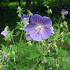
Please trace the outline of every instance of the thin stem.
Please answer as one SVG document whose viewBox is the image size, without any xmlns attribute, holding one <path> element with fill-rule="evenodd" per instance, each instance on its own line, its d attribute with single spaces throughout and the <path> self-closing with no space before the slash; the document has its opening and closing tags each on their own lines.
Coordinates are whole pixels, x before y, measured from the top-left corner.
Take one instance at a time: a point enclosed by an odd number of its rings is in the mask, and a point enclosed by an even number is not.
<svg viewBox="0 0 70 70">
<path fill-rule="evenodd" d="M 20 42 L 22 40 L 23 34 L 23 30 L 22 30 L 20 38 Z"/>
</svg>

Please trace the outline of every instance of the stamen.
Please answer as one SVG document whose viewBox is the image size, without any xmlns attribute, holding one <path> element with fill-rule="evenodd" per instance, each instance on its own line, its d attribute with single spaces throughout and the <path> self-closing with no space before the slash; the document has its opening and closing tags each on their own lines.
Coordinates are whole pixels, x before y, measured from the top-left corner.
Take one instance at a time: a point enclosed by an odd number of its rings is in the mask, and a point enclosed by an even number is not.
<svg viewBox="0 0 70 70">
<path fill-rule="evenodd" d="M 37 33 L 39 33 L 43 32 L 44 28 L 44 26 L 40 24 L 39 24 L 37 25 L 36 25 L 35 29 Z"/>
</svg>

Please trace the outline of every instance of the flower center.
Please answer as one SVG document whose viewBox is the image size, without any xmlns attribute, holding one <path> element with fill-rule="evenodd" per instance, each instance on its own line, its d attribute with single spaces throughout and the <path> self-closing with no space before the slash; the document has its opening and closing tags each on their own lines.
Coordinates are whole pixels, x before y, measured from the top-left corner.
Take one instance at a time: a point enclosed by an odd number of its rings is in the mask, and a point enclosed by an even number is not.
<svg viewBox="0 0 70 70">
<path fill-rule="evenodd" d="M 40 24 L 39 24 L 37 25 L 36 25 L 35 29 L 37 33 L 39 33 L 43 32 L 44 28 L 44 26 Z"/>
</svg>

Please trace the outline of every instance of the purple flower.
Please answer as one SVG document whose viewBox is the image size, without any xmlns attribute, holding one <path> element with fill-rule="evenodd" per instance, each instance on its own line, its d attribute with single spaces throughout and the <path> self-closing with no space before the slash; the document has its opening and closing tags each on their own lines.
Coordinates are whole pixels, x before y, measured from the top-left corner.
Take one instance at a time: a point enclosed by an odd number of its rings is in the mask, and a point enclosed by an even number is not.
<svg viewBox="0 0 70 70">
<path fill-rule="evenodd" d="M 8 31 L 2 31 L 1 34 L 2 35 L 6 37 L 8 35 Z"/>
<path fill-rule="evenodd" d="M 31 15 L 30 22 L 26 27 L 26 33 L 30 36 L 32 40 L 38 41 L 42 41 L 46 39 L 47 39 L 54 34 L 53 27 L 52 26 L 52 22 L 50 18 L 45 16 L 43 17 L 37 14 L 36 14 L 32 16 Z"/>
<path fill-rule="evenodd" d="M 22 21 L 25 25 L 29 24 L 29 16 L 25 15 L 24 14 L 21 18 Z"/>
<path fill-rule="evenodd" d="M 61 14 L 65 15 L 63 16 L 68 15 L 68 11 L 64 9 L 62 9 L 61 12 Z"/>
</svg>

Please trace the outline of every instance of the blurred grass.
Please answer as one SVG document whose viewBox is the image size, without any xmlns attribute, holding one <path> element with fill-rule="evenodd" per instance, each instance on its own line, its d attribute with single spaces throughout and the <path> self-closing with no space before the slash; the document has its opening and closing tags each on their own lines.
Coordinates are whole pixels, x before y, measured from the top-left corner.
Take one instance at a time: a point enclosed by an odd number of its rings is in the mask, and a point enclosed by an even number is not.
<svg viewBox="0 0 70 70">
<path fill-rule="evenodd" d="M 18 2 L 1 2 L 0 5 L 1 8 L 2 6 L 5 7 L 14 7 L 18 6 Z M 22 2 L 22 5 L 25 5 L 26 3 L 27 2 Z"/>
<path fill-rule="evenodd" d="M 35 65 L 37 62 L 38 59 L 40 59 L 40 56 L 42 56 L 42 54 L 43 54 L 44 50 L 43 51 L 41 50 L 42 49 L 42 46 L 40 50 L 38 43 L 32 43 L 32 45 L 30 45 L 27 42 L 24 42 L 24 41 L 20 42 L 13 45 L 12 45 L 12 49 L 10 50 L 9 46 L 5 46 L 5 47 L 3 47 L 3 50 L 9 52 L 9 51 L 12 52 L 12 51 L 15 51 L 15 54 L 16 55 L 15 58 L 16 60 L 15 60 L 15 64 L 14 61 L 12 57 L 10 58 L 10 61 L 8 62 L 8 67 L 7 67 L 7 70 L 39 70 L 39 69 L 36 69 L 38 66 L 36 65 L 36 68 Z M 63 64 L 62 66 L 64 66 L 62 67 L 62 70 L 70 70 L 70 66 L 69 66 L 70 65 L 70 51 L 68 52 L 67 50 L 64 49 L 62 49 L 62 47 L 61 48 L 59 48 L 58 53 L 60 54 L 58 55 L 60 59 L 62 57 L 62 62 L 60 62 L 61 64 L 60 65 Z M 11 56 L 13 56 L 11 55 Z M 33 68 L 34 67 L 34 68 Z M 32 69 L 31 68 L 32 68 Z"/>
</svg>

